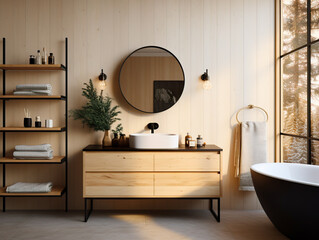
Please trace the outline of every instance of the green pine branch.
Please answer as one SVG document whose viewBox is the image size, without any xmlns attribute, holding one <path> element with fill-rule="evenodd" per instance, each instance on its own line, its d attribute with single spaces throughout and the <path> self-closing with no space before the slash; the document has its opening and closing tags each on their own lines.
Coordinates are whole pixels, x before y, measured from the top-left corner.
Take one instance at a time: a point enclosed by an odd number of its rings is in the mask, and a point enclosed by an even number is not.
<svg viewBox="0 0 319 240">
<path fill-rule="evenodd" d="M 118 105 L 111 107 L 112 103 L 112 99 L 110 97 L 102 95 L 102 92 L 98 95 L 97 91 L 93 84 L 92 80 L 90 78 L 89 83 L 84 83 L 85 88 L 82 88 L 82 95 L 88 99 L 87 103 L 79 109 L 71 110 L 70 115 L 76 120 L 81 120 L 83 124 L 88 126 L 96 131 L 101 131 L 110 130 L 113 123 L 117 121 L 122 120 L 117 116 L 121 113 L 118 109 L 119 107 Z"/>
</svg>

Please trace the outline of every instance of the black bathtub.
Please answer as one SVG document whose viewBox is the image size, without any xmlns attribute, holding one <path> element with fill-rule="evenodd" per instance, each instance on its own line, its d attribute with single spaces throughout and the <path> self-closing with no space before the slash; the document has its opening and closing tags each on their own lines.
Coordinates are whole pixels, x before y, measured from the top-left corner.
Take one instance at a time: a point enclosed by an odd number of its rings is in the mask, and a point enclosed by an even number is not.
<svg viewBox="0 0 319 240">
<path fill-rule="evenodd" d="M 319 239 L 319 233 L 318 229 L 319 223 L 319 166 L 299 164 L 281 163 L 263 163 L 261 164 L 256 164 L 251 167 L 251 173 L 255 189 L 259 200 L 264 210 L 269 218 L 279 231 L 291 239 Z"/>
</svg>

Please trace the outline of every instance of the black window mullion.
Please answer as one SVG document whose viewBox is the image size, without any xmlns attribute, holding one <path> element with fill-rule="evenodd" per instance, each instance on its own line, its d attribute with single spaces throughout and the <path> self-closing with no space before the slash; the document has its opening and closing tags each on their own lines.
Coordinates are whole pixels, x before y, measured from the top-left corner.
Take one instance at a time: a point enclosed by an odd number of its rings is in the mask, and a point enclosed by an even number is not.
<svg viewBox="0 0 319 240">
<path fill-rule="evenodd" d="M 307 144 L 307 163 L 311 165 L 311 145 L 312 143 L 310 138 L 311 136 L 311 0 L 307 0 L 307 135 L 308 139 Z"/>
</svg>

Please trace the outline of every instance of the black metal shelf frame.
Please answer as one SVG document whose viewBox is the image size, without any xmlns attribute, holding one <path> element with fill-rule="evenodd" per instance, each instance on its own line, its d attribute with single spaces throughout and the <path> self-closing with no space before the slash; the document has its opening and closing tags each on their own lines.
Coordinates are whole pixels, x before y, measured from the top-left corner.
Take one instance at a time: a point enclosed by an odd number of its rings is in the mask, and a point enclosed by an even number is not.
<svg viewBox="0 0 319 240">
<path fill-rule="evenodd" d="M 3 112 L 3 121 L 2 126 L 6 128 L 6 102 L 9 100 L 65 100 L 65 127 L 61 128 L 61 130 L 1 130 L 2 134 L 3 148 L 3 157 L 6 157 L 6 133 L 9 132 L 65 132 L 65 157 L 59 162 L 41 162 L 11 163 L 2 163 L 3 180 L 2 184 L 4 188 L 6 185 L 6 164 L 60 164 L 65 163 L 65 185 L 63 190 L 60 195 L 56 196 L 35 196 L 31 195 L 15 196 L 1 196 L 3 200 L 3 206 L 2 211 L 5 212 L 6 208 L 6 198 L 11 197 L 61 197 L 65 194 L 65 211 L 68 212 L 68 38 L 65 38 L 65 66 L 61 64 L 61 68 L 65 71 L 65 96 L 61 96 L 60 98 L 29 98 L 1 98 L 2 102 Z M 6 95 L 6 71 L 11 71 L 9 70 L 2 69 L 3 93 L 2 95 Z M 3 64 L 6 64 L 6 40 L 7 39 L 3 38 Z"/>
</svg>

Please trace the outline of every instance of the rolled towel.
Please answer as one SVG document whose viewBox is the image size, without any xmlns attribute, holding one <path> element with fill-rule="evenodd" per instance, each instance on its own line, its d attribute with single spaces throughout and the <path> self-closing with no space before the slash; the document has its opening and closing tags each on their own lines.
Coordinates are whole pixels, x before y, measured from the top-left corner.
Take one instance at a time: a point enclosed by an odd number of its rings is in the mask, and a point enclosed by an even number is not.
<svg viewBox="0 0 319 240">
<path fill-rule="evenodd" d="M 25 95 L 29 96 L 42 95 L 48 95 L 46 96 L 52 95 L 52 94 L 51 90 L 32 90 L 28 91 L 14 91 L 13 94 L 16 95 Z"/>
<path fill-rule="evenodd" d="M 6 188 L 6 192 L 17 193 L 21 193 L 26 192 L 30 193 L 47 192 L 51 192 L 52 186 L 52 182 L 42 183 L 27 183 L 19 182 L 9 186 Z"/>
<path fill-rule="evenodd" d="M 28 90 L 26 91 L 33 90 L 52 90 L 52 88 L 51 84 L 19 84 L 21 85 L 17 85 L 16 88 L 17 91 L 23 91 Z"/>
<path fill-rule="evenodd" d="M 53 157 L 53 150 L 49 149 L 51 150 L 45 151 L 14 151 L 13 153 L 13 157 L 16 159 L 52 159 Z"/>
<path fill-rule="evenodd" d="M 15 148 L 16 151 L 46 151 L 51 150 L 51 144 L 41 144 L 39 145 L 16 145 Z"/>
</svg>

